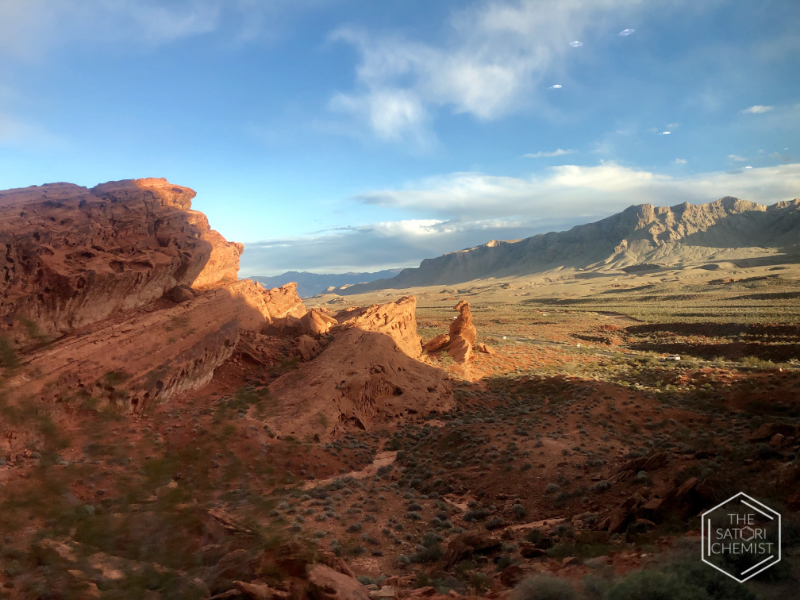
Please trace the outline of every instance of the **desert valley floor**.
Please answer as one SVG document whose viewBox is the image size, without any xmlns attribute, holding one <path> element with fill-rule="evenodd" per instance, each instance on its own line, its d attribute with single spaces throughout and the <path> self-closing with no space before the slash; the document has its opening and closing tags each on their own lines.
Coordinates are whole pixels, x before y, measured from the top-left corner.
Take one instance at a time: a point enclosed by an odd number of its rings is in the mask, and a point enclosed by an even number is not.
<svg viewBox="0 0 800 600">
<path fill-rule="evenodd" d="M 361 581 L 400 596 L 423 592 L 481 595 L 510 589 L 528 574 L 554 574 L 590 594 L 637 570 L 696 557 L 699 540 L 698 511 L 741 489 L 752 490 L 786 511 L 786 561 L 770 581 L 750 584 L 766 598 L 790 598 L 800 541 L 797 426 L 800 371 L 799 269 L 793 266 L 740 268 L 721 268 L 582 278 L 576 274 L 370 294 L 365 297 L 320 296 L 305 303 L 334 308 L 390 302 L 409 292 L 418 296 L 417 327 L 423 342 L 448 331 L 457 301 L 470 301 L 479 341 L 490 347 L 462 366 L 443 353 L 422 358 L 448 372 L 455 390 L 454 410 L 415 415 L 325 442 L 276 436 L 263 423 L 274 407 L 267 383 L 298 364 L 293 340 L 273 339 L 275 363 L 267 366 L 246 352 L 236 352 L 201 390 L 183 394 L 131 416 L 108 405 L 100 411 L 87 402 L 55 428 L 43 415 L 6 407 L 5 418 L 33 428 L 51 429 L 44 445 L 11 453 L 0 467 L 3 595 L 38 586 L 81 595 L 89 582 L 106 597 L 127 597 L 132 580 L 139 590 L 173 588 L 163 597 L 198 597 L 256 579 L 277 587 L 314 546 L 340 557 Z M 287 540 L 296 540 L 288 558 L 279 555 Z"/>
</svg>

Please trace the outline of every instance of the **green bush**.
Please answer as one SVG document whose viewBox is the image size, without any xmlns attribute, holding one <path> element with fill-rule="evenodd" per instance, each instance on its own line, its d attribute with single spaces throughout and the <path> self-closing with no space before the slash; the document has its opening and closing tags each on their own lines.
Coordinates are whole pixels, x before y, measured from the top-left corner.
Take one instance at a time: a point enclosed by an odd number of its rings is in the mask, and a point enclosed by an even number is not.
<svg viewBox="0 0 800 600">
<path fill-rule="evenodd" d="M 515 587 L 510 596 L 510 600 L 577 600 L 578 596 L 572 585 L 567 581 L 548 575 L 539 575 L 525 579 Z"/>
<path fill-rule="evenodd" d="M 635 573 L 613 587 L 608 596 L 608 600 L 755 600 L 755 596 L 745 587 L 728 578 L 724 575 L 699 563 L 686 562 L 671 564 L 659 570 L 648 570 Z"/>
</svg>

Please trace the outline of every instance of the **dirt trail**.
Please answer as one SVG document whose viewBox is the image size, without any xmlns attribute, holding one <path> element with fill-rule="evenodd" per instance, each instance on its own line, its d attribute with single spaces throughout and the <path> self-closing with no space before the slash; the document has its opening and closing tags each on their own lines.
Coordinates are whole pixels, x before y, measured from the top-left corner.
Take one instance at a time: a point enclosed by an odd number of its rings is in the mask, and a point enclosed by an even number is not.
<svg viewBox="0 0 800 600">
<path fill-rule="evenodd" d="M 374 461 L 369 465 L 358 471 L 354 471 L 344 474 L 322 480 L 309 481 L 304 484 L 303 489 L 308 490 L 321 486 L 329 485 L 337 480 L 346 478 L 361 479 L 367 478 L 375 475 L 380 467 L 386 466 L 394 463 L 397 455 L 397 451 L 385 451 L 377 454 Z"/>
</svg>

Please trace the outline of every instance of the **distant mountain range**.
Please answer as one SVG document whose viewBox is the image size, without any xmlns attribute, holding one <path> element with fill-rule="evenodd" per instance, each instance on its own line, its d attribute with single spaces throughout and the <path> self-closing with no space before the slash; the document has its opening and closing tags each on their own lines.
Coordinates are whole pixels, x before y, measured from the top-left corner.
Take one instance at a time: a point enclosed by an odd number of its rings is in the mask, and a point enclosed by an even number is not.
<svg viewBox="0 0 800 600">
<path fill-rule="evenodd" d="M 800 262 L 800 200 L 796 199 L 767 206 L 731 197 L 726 197 L 713 202 L 697 205 L 686 203 L 670 207 L 655 207 L 649 204 L 637 205 L 597 222 L 577 226 L 565 232 L 553 232 L 513 241 L 491 241 L 484 245 L 424 260 L 418 268 L 407 268 L 391 279 L 381 279 L 335 291 L 343 296 L 380 289 L 397 289 L 433 285 L 447 285 L 491 277 L 495 278 L 533 274 L 564 268 L 572 268 L 587 271 L 623 270 L 634 271 L 707 262 L 765 259 L 780 262 Z"/>
<path fill-rule="evenodd" d="M 269 288 L 278 287 L 290 282 L 297 282 L 299 295 L 304 298 L 311 297 L 325 291 L 330 287 L 338 288 L 350 285 L 369 282 L 379 279 L 391 278 L 401 272 L 402 268 L 396 268 L 371 273 L 367 272 L 358 273 L 352 272 L 341 274 L 321 274 L 306 272 L 289 271 L 275 276 L 255 276 L 250 278 Z"/>
</svg>

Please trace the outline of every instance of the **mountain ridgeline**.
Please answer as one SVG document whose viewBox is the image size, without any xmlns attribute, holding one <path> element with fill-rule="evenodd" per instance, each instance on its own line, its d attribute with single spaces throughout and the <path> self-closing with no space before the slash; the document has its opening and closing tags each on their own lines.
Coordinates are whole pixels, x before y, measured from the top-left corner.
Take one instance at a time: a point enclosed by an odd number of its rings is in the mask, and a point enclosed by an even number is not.
<svg viewBox="0 0 800 600">
<path fill-rule="evenodd" d="M 340 274 L 321 274 L 306 272 L 289 271 L 275 276 L 255 276 L 251 278 L 268 288 L 280 287 L 291 282 L 297 283 L 297 291 L 301 298 L 311 297 L 324 292 L 330 287 L 337 287 L 370 282 L 379 279 L 392 277 L 398 274 L 403 269 L 398 268 L 372 272 L 351 272 Z"/>
<path fill-rule="evenodd" d="M 514 241 L 491 241 L 486 244 L 422 261 L 420 267 L 404 269 L 395 277 L 352 286 L 335 292 L 344 295 L 356 294 L 379 289 L 397 289 L 433 285 L 447 285 L 480 279 L 527 275 L 562 269 L 596 271 L 657 269 L 668 266 L 675 268 L 719 261 L 770 261 L 778 264 L 800 262 L 800 200 L 796 199 L 767 206 L 731 197 L 726 197 L 709 203 L 697 205 L 686 203 L 670 207 L 658 207 L 648 204 L 638 205 L 596 222 L 577 226 L 565 232 L 552 232 Z"/>
</svg>

